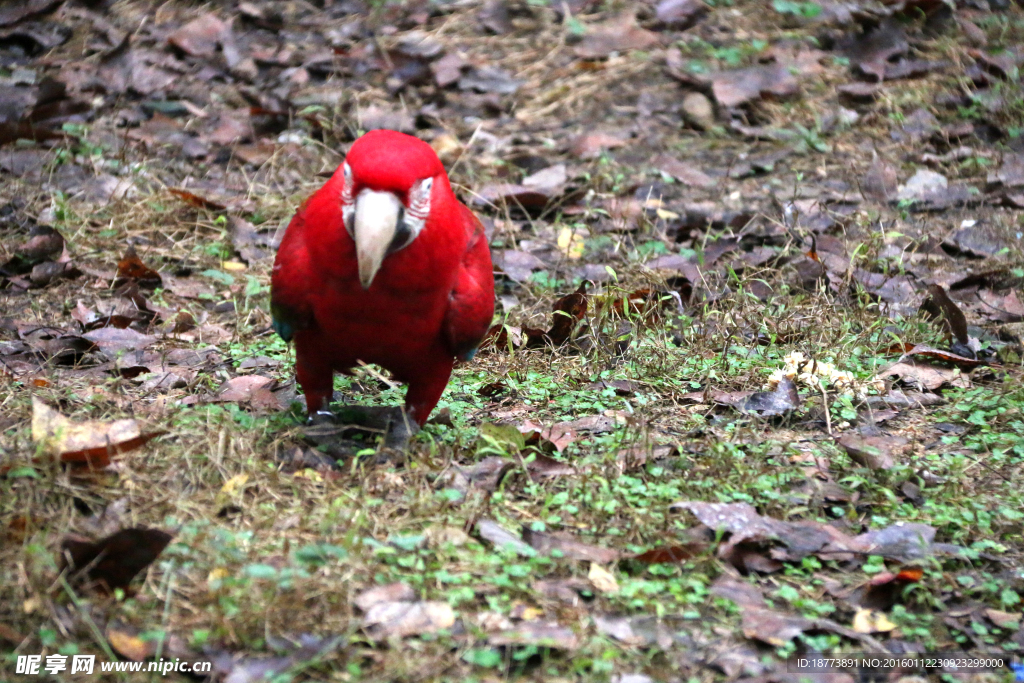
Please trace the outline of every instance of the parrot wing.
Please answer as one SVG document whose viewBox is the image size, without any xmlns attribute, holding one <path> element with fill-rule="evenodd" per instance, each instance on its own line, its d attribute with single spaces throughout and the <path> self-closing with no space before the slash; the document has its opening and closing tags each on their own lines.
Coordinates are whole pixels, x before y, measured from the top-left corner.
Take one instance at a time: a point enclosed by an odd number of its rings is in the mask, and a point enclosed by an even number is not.
<svg viewBox="0 0 1024 683">
<path fill-rule="evenodd" d="M 493 268 L 487 238 L 482 224 L 468 208 L 460 204 L 460 209 L 471 233 L 466 251 L 459 266 L 455 286 L 451 293 L 448 307 L 443 324 L 443 332 L 449 348 L 460 361 L 472 360 L 478 346 L 491 325 L 494 311 L 494 287 Z"/>
<path fill-rule="evenodd" d="M 302 207 L 293 218 L 280 245 L 273 269 L 271 285 L 271 309 L 273 329 L 287 342 L 291 341 L 296 331 L 310 327 L 314 324 L 313 308 L 307 293 L 317 290 L 312 280 L 315 272 L 306 243 L 305 207 Z"/>
</svg>

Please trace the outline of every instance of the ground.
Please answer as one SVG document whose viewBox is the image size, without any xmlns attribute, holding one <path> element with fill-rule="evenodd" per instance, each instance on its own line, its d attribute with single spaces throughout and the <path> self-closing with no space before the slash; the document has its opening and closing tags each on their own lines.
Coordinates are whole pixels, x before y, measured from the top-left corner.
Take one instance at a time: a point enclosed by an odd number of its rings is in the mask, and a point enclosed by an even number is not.
<svg viewBox="0 0 1024 683">
<path fill-rule="evenodd" d="M 659 4 L 495 0 L 456 2 L 269 1 L 218 3 L 29 0 L 0 7 L 0 629 L 2 681 L 23 681 L 18 657 L 93 654 L 98 662 L 212 662 L 214 680 L 451 681 L 851 681 L 869 676 L 1011 680 L 1021 647 L 1024 428 L 1022 375 L 1024 151 L 1024 9 L 1005 0 L 849 2 L 665 0 Z M 498 294 L 494 330 L 475 360 L 458 367 L 433 419 L 410 445 L 405 462 L 371 457 L 381 448 L 373 431 L 308 426 L 294 380 L 294 354 L 269 328 L 269 274 L 277 237 L 298 205 L 325 180 L 360 132 L 387 126 L 428 140 L 445 163 L 459 196 L 481 216 L 490 234 Z M 959 652 L 1000 661 L 976 671 L 852 666 L 797 672 L 796 661 L 811 655 Z M 405 391 L 375 367 L 336 380 L 338 405 L 398 406 Z M 160 675 L 101 673 L 115 681 L 160 679 Z"/>
</svg>

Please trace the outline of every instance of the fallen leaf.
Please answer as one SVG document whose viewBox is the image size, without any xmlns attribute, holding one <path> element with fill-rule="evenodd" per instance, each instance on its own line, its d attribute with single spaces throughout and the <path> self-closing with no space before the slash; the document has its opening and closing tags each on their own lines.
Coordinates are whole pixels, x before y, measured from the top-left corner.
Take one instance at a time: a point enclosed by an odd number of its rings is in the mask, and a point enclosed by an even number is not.
<svg viewBox="0 0 1024 683">
<path fill-rule="evenodd" d="M 162 279 L 159 273 L 143 263 L 133 245 L 129 245 L 124 255 L 118 263 L 117 270 L 117 276 L 113 284 L 114 287 L 119 287 L 129 281 L 135 281 L 140 287 L 151 289 L 161 286 Z"/>
<path fill-rule="evenodd" d="M 884 613 L 875 610 L 862 608 L 857 610 L 853 618 L 852 627 L 854 631 L 865 634 L 880 633 L 886 633 L 896 629 L 897 625 L 890 620 Z"/>
<path fill-rule="evenodd" d="M 203 197 L 190 191 L 178 188 L 168 188 L 168 192 L 191 206 L 212 211 L 222 211 L 227 208 L 225 205 Z"/>
<path fill-rule="evenodd" d="M 231 497 L 237 492 L 242 489 L 250 477 L 246 474 L 240 474 L 232 477 L 225 481 L 221 488 L 221 493 Z"/>
<path fill-rule="evenodd" d="M 811 620 L 800 616 L 787 614 L 764 608 L 748 607 L 742 610 L 742 629 L 745 637 L 763 642 L 776 647 L 782 647 L 811 628 L 812 624 Z"/>
<path fill-rule="evenodd" d="M 595 562 L 591 562 L 590 568 L 588 574 L 588 579 L 597 591 L 604 593 L 613 593 L 618 592 L 619 586 L 614 576 L 608 571 Z"/>
<path fill-rule="evenodd" d="M 967 388 L 971 386 L 970 379 L 954 368 L 943 368 L 909 359 L 908 361 L 901 361 L 891 366 L 877 375 L 876 379 L 885 379 L 891 377 L 896 377 L 906 384 L 916 388 L 921 391 L 933 391 L 945 385 Z"/>
<path fill-rule="evenodd" d="M 70 571 L 75 579 L 85 579 L 102 591 L 111 592 L 115 589 L 127 589 L 133 578 L 148 567 L 171 541 L 172 535 L 161 530 L 143 527 L 136 527 L 121 530 L 96 542 L 70 535 L 62 543 L 61 569 Z"/>
<path fill-rule="evenodd" d="M 540 553 L 551 555 L 553 551 L 558 551 L 562 557 L 573 560 L 589 561 L 593 563 L 609 564 L 618 560 L 620 556 L 619 551 L 592 545 L 581 542 L 564 533 L 547 533 L 539 532 L 526 528 L 523 532 L 523 538 L 532 547 Z"/>
<path fill-rule="evenodd" d="M 101 351 L 108 356 L 113 357 L 123 352 L 138 351 L 151 345 L 157 341 L 156 337 L 138 332 L 129 328 L 105 327 L 85 333 L 82 337 L 98 346 Z"/>
<path fill-rule="evenodd" d="M 481 67 L 473 67 L 458 79 L 458 86 L 460 90 L 471 90 L 481 93 L 493 93 L 507 95 L 514 94 L 524 82 L 516 79 L 506 70 L 491 66 L 483 66 Z"/>
<path fill-rule="evenodd" d="M 718 186 L 719 182 L 702 172 L 691 163 L 685 163 L 673 157 L 666 155 L 660 155 L 651 162 L 657 169 L 671 176 L 684 185 L 705 189 L 709 189 Z"/>
<path fill-rule="evenodd" d="M 571 260 L 577 260 L 581 258 L 585 252 L 586 244 L 583 235 L 579 233 L 576 228 L 564 227 L 559 232 L 557 238 L 557 244 L 559 251 Z"/>
<path fill-rule="evenodd" d="M 218 46 L 224 42 L 229 29 L 225 23 L 213 14 L 208 13 L 201 16 L 175 30 L 168 37 L 168 42 L 190 56 L 208 58 L 214 55 Z"/>
<path fill-rule="evenodd" d="M 779 382 L 776 388 L 769 392 L 757 392 L 735 403 L 736 408 L 744 412 L 753 413 L 763 417 L 770 417 L 782 415 L 797 409 L 800 405 L 800 399 L 794 382 L 787 377 L 783 377 Z"/>
<path fill-rule="evenodd" d="M 709 544 L 696 542 L 683 545 L 671 545 L 658 547 L 630 557 L 630 559 L 647 564 L 675 564 L 685 562 L 707 551 Z"/>
<path fill-rule="evenodd" d="M 607 133 L 593 132 L 583 134 L 574 139 L 570 147 L 570 153 L 581 159 L 591 159 L 599 157 L 607 150 L 621 147 L 628 144 L 628 139 Z"/>
<path fill-rule="evenodd" d="M 921 311 L 929 313 L 933 317 L 941 317 L 950 335 L 956 338 L 959 343 L 965 345 L 969 342 L 966 317 L 957 305 L 949 296 L 944 287 L 937 284 L 928 285 L 929 298 L 921 306 Z"/>
<path fill-rule="evenodd" d="M 396 601 L 394 602 L 379 602 L 372 605 L 366 612 L 363 623 L 371 637 L 379 639 L 398 638 L 436 632 L 451 628 L 455 623 L 455 616 L 451 607 L 447 602 L 433 601 Z"/>
<path fill-rule="evenodd" d="M 108 465 L 112 456 L 136 449 L 164 432 L 142 433 L 135 419 L 122 419 L 111 422 L 93 421 L 74 422 L 48 406 L 37 398 L 33 398 L 32 439 L 45 453 L 58 456 L 62 462 L 85 463 L 92 467 L 102 468 Z"/>
<path fill-rule="evenodd" d="M 684 30 L 694 25 L 708 10 L 703 0 L 660 0 L 656 7 L 655 12 L 657 20 L 668 28 L 679 30 Z"/>
<path fill-rule="evenodd" d="M 667 651 L 675 642 L 672 631 L 656 617 L 645 616 L 623 617 L 616 617 L 605 615 L 595 614 L 592 618 L 597 631 L 618 641 L 630 647 L 650 647 L 655 646 Z M 619 679 L 620 683 L 626 683 L 627 677 Z"/>
<path fill-rule="evenodd" d="M 880 469 L 885 470 L 892 469 L 895 465 L 893 450 L 901 448 L 907 444 L 906 438 L 896 436 L 864 436 L 851 433 L 843 435 L 837 440 L 854 462 L 872 469 Z"/>
<path fill-rule="evenodd" d="M 353 601 L 358 608 L 365 612 L 375 605 L 382 603 L 397 602 L 411 602 L 416 600 L 417 596 L 414 590 L 407 584 L 399 582 L 372 587 L 363 591 L 357 595 Z"/>
<path fill-rule="evenodd" d="M 633 50 L 648 50 L 660 44 L 659 36 L 638 26 L 634 15 L 629 11 L 615 18 L 590 28 L 580 44 L 573 50 L 578 57 L 591 60 L 608 58 L 612 53 Z"/>
<path fill-rule="evenodd" d="M 154 655 L 158 640 L 143 640 L 135 629 L 126 629 L 120 624 L 112 623 L 107 626 L 104 634 L 112 649 L 121 656 L 131 661 L 140 662 Z"/>
<path fill-rule="evenodd" d="M 510 629 L 503 630 L 488 635 L 488 643 L 493 646 L 533 646 L 567 650 L 573 650 L 579 647 L 579 638 L 573 631 L 554 622 L 524 621 Z"/>
<path fill-rule="evenodd" d="M 711 585 L 710 592 L 714 595 L 728 599 L 741 608 L 762 608 L 767 606 L 760 589 L 750 583 L 723 574 Z"/>
<path fill-rule="evenodd" d="M 567 342 L 576 325 L 585 316 L 588 306 L 588 298 L 586 292 L 588 283 L 584 280 L 576 291 L 557 300 L 553 306 L 554 318 L 552 327 L 546 332 L 535 330 L 524 330 L 527 334 L 526 348 L 544 347 L 550 344 L 557 347 Z"/>
<path fill-rule="evenodd" d="M 487 519 L 477 520 L 476 529 L 480 537 L 489 542 L 497 548 L 517 554 L 524 557 L 534 557 L 537 553 L 533 548 L 516 535 L 504 528 L 495 521 Z"/>
</svg>

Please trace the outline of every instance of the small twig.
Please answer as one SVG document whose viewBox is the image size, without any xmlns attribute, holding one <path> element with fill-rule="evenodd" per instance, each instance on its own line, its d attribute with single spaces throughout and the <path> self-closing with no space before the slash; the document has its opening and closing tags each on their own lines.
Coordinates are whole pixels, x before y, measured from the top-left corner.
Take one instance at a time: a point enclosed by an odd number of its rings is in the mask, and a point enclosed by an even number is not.
<svg viewBox="0 0 1024 683">
<path fill-rule="evenodd" d="M 391 389 L 398 389 L 401 385 L 386 377 L 381 373 L 371 367 L 366 363 L 362 361 L 358 361 L 359 367 L 372 377 L 384 383 Z"/>
<path fill-rule="evenodd" d="M 823 402 L 826 424 L 826 429 L 829 436 L 832 436 L 832 432 L 829 406 L 827 398 L 827 393 L 824 386 L 819 381 L 819 387 L 823 397 Z"/>
</svg>

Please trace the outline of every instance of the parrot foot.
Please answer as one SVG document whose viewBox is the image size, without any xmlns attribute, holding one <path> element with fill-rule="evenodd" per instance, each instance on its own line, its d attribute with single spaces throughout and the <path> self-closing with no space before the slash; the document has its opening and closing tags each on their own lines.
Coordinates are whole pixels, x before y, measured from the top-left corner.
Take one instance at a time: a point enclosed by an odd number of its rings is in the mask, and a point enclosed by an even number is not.
<svg viewBox="0 0 1024 683">
<path fill-rule="evenodd" d="M 307 439 L 326 449 L 334 457 L 349 457 L 371 445 L 367 437 L 382 436 L 379 449 L 368 459 L 375 464 L 397 464 L 403 461 L 410 440 L 419 430 L 419 425 L 407 415 L 402 407 L 355 406 L 336 406 L 336 412 L 321 410 L 309 416 L 304 432 Z"/>
</svg>

